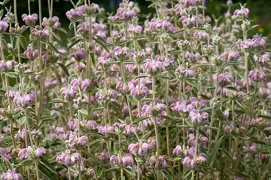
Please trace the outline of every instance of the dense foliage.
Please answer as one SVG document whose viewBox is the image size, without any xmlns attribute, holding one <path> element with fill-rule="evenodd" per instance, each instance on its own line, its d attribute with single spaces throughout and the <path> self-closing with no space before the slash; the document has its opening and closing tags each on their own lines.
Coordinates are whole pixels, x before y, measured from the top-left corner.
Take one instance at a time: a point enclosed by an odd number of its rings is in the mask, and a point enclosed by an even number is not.
<svg viewBox="0 0 271 180">
<path fill-rule="evenodd" d="M 126 0 L 121 3 L 116 13 L 109 16 L 98 5 L 86 0 L 76 4 L 70 0 L 74 8 L 66 12 L 66 16 L 70 21 L 69 30 L 62 29 L 59 18 L 53 15 L 54 0 L 48 0 L 49 17 L 42 18 L 41 0 L 39 0 L 39 14 L 31 14 L 31 4 L 28 0 L 28 14 L 22 14 L 23 26 L 18 23 L 16 0 L 14 0 L 14 9 L 7 9 L 0 22 L 0 47 L 1 51 L 0 70 L 1 75 L 0 106 L 0 175 L 3 180 L 38 179 L 138 179 L 257 179 L 262 180 L 271 178 L 270 168 L 271 138 L 270 108 L 271 84 L 268 80 L 270 72 L 270 55 L 266 46 L 267 39 L 258 34 L 248 38 L 248 33 L 256 27 L 248 18 L 249 10 L 242 5 L 234 11 L 232 1 L 227 2 L 228 12 L 220 18 L 206 16 L 205 0 L 153 1 L 150 8 L 154 8 L 156 13 L 148 16 L 141 15 L 137 5 Z M 30 37 L 24 37 L 28 32 Z"/>
</svg>

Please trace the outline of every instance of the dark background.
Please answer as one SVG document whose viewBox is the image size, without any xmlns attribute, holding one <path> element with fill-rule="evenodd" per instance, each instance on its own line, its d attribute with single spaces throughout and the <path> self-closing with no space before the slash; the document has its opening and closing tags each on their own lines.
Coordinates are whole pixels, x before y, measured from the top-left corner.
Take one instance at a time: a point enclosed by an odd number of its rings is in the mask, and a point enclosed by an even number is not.
<svg viewBox="0 0 271 180">
<path fill-rule="evenodd" d="M 259 24 L 260 26 L 256 31 L 261 34 L 268 37 L 271 32 L 271 24 L 270 20 L 271 14 L 271 0 L 232 0 L 235 4 L 234 9 L 241 7 L 237 4 L 240 3 L 242 4 L 246 3 L 251 12 L 250 15 L 250 19 L 252 19 L 254 24 Z M 54 2 L 54 10 L 53 14 L 59 17 L 63 26 L 68 26 L 69 22 L 65 15 L 66 11 L 74 7 L 70 3 L 63 0 L 59 0 Z M 207 0 L 206 5 L 208 8 L 208 15 L 214 14 L 216 17 L 224 14 L 226 10 L 226 6 L 224 6 L 227 0 Z M 91 0 L 91 2 L 97 3 L 101 7 L 105 8 L 106 12 L 115 12 L 119 4 L 123 0 Z M 28 12 L 27 0 L 17 0 L 18 12 L 18 16 L 21 17 L 21 15 Z M 147 9 L 151 2 L 144 0 L 134 0 L 134 2 L 138 3 L 140 7 L 142 13 L 147 14 L 153 11 L 153 9 Z M 48 17 L 48 9 L 47 0 L 42 0 L 42 4 L 43 16 Z M 31 13 L 38 13 L 38 0 L 34 0 L 34 2 L 31 2 Z M 5 5 L 8 8 L 13 6 L 13 0 L 9 0 L 11 1 Z M 1 8 L 4 9 L 3 5 Z M 77 2 L 77 0 L 72 1 Z"/>
</svg>

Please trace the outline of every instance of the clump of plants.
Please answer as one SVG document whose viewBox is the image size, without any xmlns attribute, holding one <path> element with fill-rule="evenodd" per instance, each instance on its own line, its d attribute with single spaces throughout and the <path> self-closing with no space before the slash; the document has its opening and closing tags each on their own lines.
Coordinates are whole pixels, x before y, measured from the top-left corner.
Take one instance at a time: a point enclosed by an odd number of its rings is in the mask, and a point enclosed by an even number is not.
<svg viewBox="0 0 271 180">
<path fill-rule="evenodd" d="M 31 1 L 28 0 L 28 14 L 17 15 L 16 0 L 13 7 L 3 12 L 0 24 L 0 44 L 1 54 L 0 63 L 1 83 L 0 98 L 0 175 L 3 180 L 79 179 L 138 179 L 193 179 L 254 179 L 263 180 L 271 178 L 270 168 L 271 138 L 270 108 L 271 84 L 268 80 L 270 72 L 270 54 L 266 45 L 267 38 L 256 35 L 248 38 L 248 32 L 256 26 L 248 19 L 249 11 L 245 6 L 236 6 L 229 0 L 226 14 L 218 18 L 206 16 L 205 0 L 153 1 L 149 8 L 154 8 L 156 13 L 148 16 L 141 15 L 137 5 L 131 1 L 123 0 L 116 13 L 108 14 L 96 4 L 86 0 L 75 3 L 70 0 L 74 7 L 65 14 L 70 21 L 69 29 L 61 28 L 61 20 L 53 14 L 54 0 L 48 0 L 48 17 L 42 17 L 41 0 L 39 0 L 39 14 L 31 14 Z M 25 24 L 17 23 L 20 17 Z M 63 38 L 68 42 L 63 44 Z"/>
</svg>

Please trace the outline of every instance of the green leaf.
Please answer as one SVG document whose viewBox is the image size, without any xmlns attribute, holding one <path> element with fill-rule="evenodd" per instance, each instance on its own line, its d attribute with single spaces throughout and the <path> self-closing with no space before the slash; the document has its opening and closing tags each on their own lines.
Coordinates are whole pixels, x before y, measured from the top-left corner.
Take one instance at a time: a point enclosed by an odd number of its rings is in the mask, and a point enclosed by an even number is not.
<svg viewBox="0 0 271 180">
<path fill-rule="evenodd" d="M 271 120 L 271 116 L 263 115 L 259 115 L 259 117 L 263 117 L 264 119 Z"/>
<path fill-rule="evenodd" d="M 6 92 L 5 90 L 1 89 L 0 90 L 0 94 L 4 95 Z"/>
<path fill-rule="evenodd" d="M 58 53 L 61 54 L 63 53 L 59 51 L 51 42 L 47 41 L 40 41 L 44 44 L 49 45 Z"/>
<path fill-rule="evenodd" d="M 193 127 L 193 123 L 189 120 L 186 118 L 185 119 L 186 123 L 191 127 Z"/>
<path fill-rule="evenodd" d="M 151 118 L 147 116 L 142 116 L 144 117 L 141 117 L 137 119 L 136 120 L 136 121 L 132 122 L 136 124 L 137 123 L 146 119 Z"/>
<path fill-rule="evenodd" d="M 69 25 L 69 30 L 72 30 L 74 27 L 74 23 L 72 21 Z"/>
<path fill-rule="evenodd" d="M 81 38 L 79 38 L 77 39 L 69 45 L 68 45 L 67 49 L 70 49 L 71 48 L 78 43 L 84 39 Z"/>
<path fill-rule="evenodd" d="M 25 123 L 26 117 L 25 116 L 18 119 L 20 120 L 18 121 L 20 125 L 23 125 Z"/>
<path fill-rule="evenodd" d="M 130 169 L 124 168 L 126 169 L 124 169 L 126 173 L 130 174 L 132 176 L 136 176 L 136 173 Z"/>
<path fill-rule="evenodd" d="M 40 163 L 44 166 L 54 174 L 58 175 L 56 174 L 58 174 L 53 166 L 45 159 L 39 159 Z"/>
<path fill-rule="evenodd" d="M 61 37 L 57 34 L 56 33 L 52 33 L 55 38 L 59 41 L 61 41 Z"/>
<path fill-rule="evenodd" d="M 229 152 L 225 149 L 224 148 L 220 148 L 218 149 L 222 151 L 226 154 L 225 155 L 229 156 L 227 157 L 230 158 L 232 161 L 233 159 L 231 155 L 230 152 Z"/>
<path fill-rule="evenodd" d="M 17 165 L 16 164 L 16 168 L 24 166 L 27 166 L 32 164 L 32 160 L 31 159 L 27 159 L 25 160 L 24 160 L 20 163 Z"/>
<path fill-rule="evenodd" d="M 69 72 L 67 68 L 64 64 L 60 63 L 56 63 L 59 65 L 66 75 L 67 76 L 69 77 Z"/>
<path fill-rule="evenodd" d="M 220 109 L 215 110 L 216 112 L 216 114 L 220 121 L 221 120 L 226 120 L 226 118 L 222 110 Z"/>
<path fill-rule="evenodd" d="M 57 28 L 57 30 L 64 33 L 65 34 L 67 34 L 67 31 L 63 28 L 59 27 L 61 28 Z"/>
<path fill-rule="evenodd" d="M 56 99 L 49 102 L 50 103 L 67 103 L 67 102 L 63 100 Z"/>
<path fill-rule="evenodd" d="M 103 42 L 103 39 L 98 36 L 95 36 L 98 38 L 92 37 L 92 39 L 100 45 L 108 52 L 110 52 L 106 45 L 107 44 Z"/>
<path fill-rule="evenodd" d="M 165 170 L 161 171 L 161 172 L 166 179 L 169 180 L 173 180 L 173 179 L 169 172 Z"/>
<path fill-rule="evenodd" d="M 127 96 L 129 101 L 133 104 L 137 104 L 137 100 L 135 99 L 131 96 Z"/>
<path fill-rule="evenodd" d="M 45 179 L 50 180 L 54 180 L 55 178 L 45 166 L 41 164 L 39 164 L 38 167 L 40 172 L 44 177 Z"/>
<path fill-rule="evenodd" d="M 250 179 L 250 176 L 247 175 L 239 171 L 236 171 L 235 174 L 238 178 L 239 177 Z"/>
<path fill-rule="evenodd" d="M 113 167 L 111 168 L 106 170 L 105 172 L 116 171 L 120 168 L 117 167 Z"/>
<path fill-rule="evenodd" d="M 60 82 L 61 84 L 62 81 L 60 76 L 56 68 L 54 67 L 52 67 L 52 68 L 55 73 L 56 77 L 59 83 Z"/>
<path fill-rule="evenodd" d="M 248 29 L 250 30 L 255 28 L 259 26 L 260 25 L 255 25 L 253 26 L 252 26 Z"/>
<path fill-rule="evenodd" d="M 0 5 L 4 6 L 11 0 L 5 0 L 2 2 L 0 2 Z"/>
<path fill-rule="evenodd" d="M 190 80 L 186 79 L 186 82 L 190 85 L 198 89 L 198 83 L 192 80 Z"/>
<path fill-rule="evenodd" d="M 157 78 L 159 78 L 171 80 L 172 78 L 164 76 L 157 76 Z"/>
<path fill-rule="evenodd" d="M 246 111 L 246 109 L 240 102 L 236 101 L 235 101 L 240 108 L 244 111 Z"/>
<path fill-rule="evenodd" d="M 100 143 L 101 141 L 101 139 L 97 139 L 92 141 L 88 144 L 91 146 L 97 143 Z"/>
<path fill-rule="evenodd" d="M 12 78 L 16 78 L 17 75 L 19 75 L 15 72 L 10 72 L 6 73 L 7 76 Z"/>
<path fill-rule="evenodd" d="M 214 160 L 219 147 L 222 142 L 222 141 L 224 137 L 224 136 L 225 135 L 221 136 L 217 143 L 216 143 L 209 156 L 207 161 L 210 166 L 212 166 Z"/>
<path fill-rule="evenodd" d="M 48 43 L 57 53 L 62 54 L 62 52 L 58 51 L 58 50 L 52 43 L 48 41 Z"/>
<path fill-rule="evenodd" d="M 138 163 L 142 163 L 144 161 L 139 157 L 135 157 L 135 161 Z"/>
<path fill-rule="evenodd" d="M 86 174 L 87 170 L 84 170 L 80 172 L 80 174 L 81 176 L 85 174 Z M 79 176 L 78 175 L 75 179 L 75 180 L 79 180 Z"/>
<path fill-rule="evenodd" d="M 39 122 L 39 126 L 41 126 L 48 123 L 53 122 L 57 121 L 56 120 L 50 117 L 45 117 L 47 118 L 42 118 L 40 124 Z"/>
<path fill-rule="evenodd" d="M 81 109 L 78 111 L 82 114 L 86 115 L 87 117 L 88 113 L 87 110 L 83 109 Z"/>
<path fill-rule="evenodd" d="M 182 177 L 182 179 L 191 179 L 192 175 L 192 170 L 188 171 L 185 171 Z"/>
<path fill-rule="evenodd" d="M 229 61 L 231 62 L 227 62 L 225 65 L 225 66 L 238 65 L 241 63 L 237 61 Z"/>
</svg>

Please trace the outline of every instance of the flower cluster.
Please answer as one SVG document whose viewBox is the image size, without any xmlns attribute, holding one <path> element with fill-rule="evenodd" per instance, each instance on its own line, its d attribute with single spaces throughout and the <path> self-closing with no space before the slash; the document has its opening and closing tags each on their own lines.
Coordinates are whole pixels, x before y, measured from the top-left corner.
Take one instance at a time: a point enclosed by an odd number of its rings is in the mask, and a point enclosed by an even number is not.
<svg viewBox="0 0 271 180">
<path fill-rule="evenodd" d="M 17 18 L 17 11 L 9 12 L 0 21 L 0 156 L 1 175 L 2 180 L 41 179 L 173 179 L 223 179 L 270 179 L 271 175 L 267 172 L 270 165 L 270 155 L 268 151 L 271 144 L 271 111 L 270 51 L 267 38 L 259 34 L 250 37 L 250 30 L 255 27 L 249 19 L 249 10 L 244 6 L 238 7 L 228 0 L 225 17 L 219 19 L 209 18 L 205 0 L 153 1 L 154 12 L 146 16 L 141 13 L 138 4 L 128 0 L 123 0 L 116 12 L 109 15 L 96 4 L 85 1 L 78 1 L 71 10 L 67 11 L 66 15 L 70 23 L 68 31 L 61 27 L 62 20 L 53 14 L 54 0 L 48 0 L 48 17 L 42 17 L 43 12 L 22 14 L 23 26 Z M 44 11 L 42 7 L 43 2 L 38 8 Z"/>
</svg>

